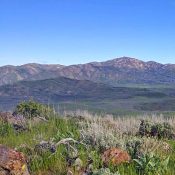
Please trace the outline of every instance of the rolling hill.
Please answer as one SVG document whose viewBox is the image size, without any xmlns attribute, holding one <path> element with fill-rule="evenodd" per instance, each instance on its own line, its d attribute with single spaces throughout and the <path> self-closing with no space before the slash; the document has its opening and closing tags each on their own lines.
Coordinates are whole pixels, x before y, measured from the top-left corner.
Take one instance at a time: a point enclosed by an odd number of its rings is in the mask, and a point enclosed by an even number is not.
<svg viewBox="0 0 175 175">
<path fill-rule="evenodd" d="M 115 87 L 109 86 L 105 84 L 99 83 L 95 83 L 91 81 L 87 80 L 81 80 L 71 79 L 63 77 L 58 77 L 60 78 L 42 80 L 28 81 L 21 81 L 16 83 L 12 85 L 6 85 L 0 86 L 0 104 L 1 110 L 12 110 L 15 105 L 22 100 L 26 100 L 33 99 L 40 102 L 56 106 L 60 105 L 66 109 L 86 109 L 103 111 L 107 112 L 116 113 L 120 111 L 159 111 L 175 111 L 175 94 L 173 88 L 153 88 L 119 87 Z"/>
</svg>

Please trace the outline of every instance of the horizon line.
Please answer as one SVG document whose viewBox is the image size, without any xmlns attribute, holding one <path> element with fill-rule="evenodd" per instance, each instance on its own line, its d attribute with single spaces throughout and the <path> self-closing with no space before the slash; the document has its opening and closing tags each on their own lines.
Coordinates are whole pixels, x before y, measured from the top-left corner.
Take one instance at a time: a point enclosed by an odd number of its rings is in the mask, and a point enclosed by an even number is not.
<svg viewBox="0 0 175 175">
<path fill-rule="evenodd" d="M 131 56 L 120 56 L 118 57 L 112 58 L 100 61 L 95 61 L 95 60 L 93 61 L 81 63 L 76 63 L 65 65 L 67 64 L 51 63 L 45 63 L 41 61 L 40 63 L 39 61 L 33 62 L 28 62 L 20 64 L 8 64 L 0 65 L 0 67 L 9 67 L 7 66 L 15 67 L 27 65 L 37 64 L 38 65 L 54 65 L 67 66 L 76 65 L 80 65 L 92 63 L 98 63 L 110 61 L 117 59 L 121 59 L 121 58 L 125 59 L 129 58 L 130 59 L 134 59 L 145 63 L 149 62 L 153 62 L 164 65 L 173 64 L 171 65 L 175 64 L 175 63 L 165 63 L 152 60 L 146 60 L 146 61 L 142 59 Z"/>
</svg>

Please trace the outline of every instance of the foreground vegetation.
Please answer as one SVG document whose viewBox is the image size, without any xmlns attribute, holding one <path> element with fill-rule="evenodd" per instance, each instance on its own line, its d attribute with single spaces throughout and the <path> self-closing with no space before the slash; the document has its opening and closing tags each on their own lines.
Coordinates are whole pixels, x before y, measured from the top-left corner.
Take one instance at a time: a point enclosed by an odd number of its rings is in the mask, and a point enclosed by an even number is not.
<svg viewBox="0 0 175 175">
<path fill-rule="evenodd" d="M 23 103 L 17 106 L 15 113 L 26 116 L 27 123 L 25 125 L 26 129 L 22 131 L 18 131 L 14 130 L 13 126 L 2 121 L 0 123 L 0 143 L 9 147 L 14 148 L 24 153 L 27 157 L 29 170 L 32 175 L 65 175 L 71 173 L 78 175 L 83 173 L 95 175 L 174 175 L 175 171 L 174 167 L 175 163 L 175 118 L 166 118 L 162 116 L 141 116 L 133 117 L 131 116 L 114 118 L 108 115 L 102 116 L 92 115 L 87 112 L 65 113 L 65 116 L 60 116 L 48 108 L 30 101 L 29 103 Z M 103 153 L 110 148 L 119 148 L 128 152 L 132 160 L 115 164 L 112 160 L 106 165 L 102 159 Z"/>
</svg>

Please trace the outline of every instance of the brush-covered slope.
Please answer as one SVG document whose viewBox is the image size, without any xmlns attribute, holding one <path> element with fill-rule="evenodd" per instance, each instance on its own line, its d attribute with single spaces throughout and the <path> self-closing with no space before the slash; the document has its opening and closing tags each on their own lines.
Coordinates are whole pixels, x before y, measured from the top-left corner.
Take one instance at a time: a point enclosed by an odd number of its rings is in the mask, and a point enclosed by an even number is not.
<svg viewBox="0 0 175 175">
<path fill-rule="evenodd" d="M 27 100 L 31 98 L 40 102 L 48 104 L 54 104 L 67 103 L 75 105 L 77 109 L 83 104 L 90 108 L 102 110 L 107 110 L 110 112 L 117 110 L 128 111 L 126 110 L 139 111 L 144 111 L 142 110 L 153 111 L 157 110 L 166 111 L 170 110 L 175 112 L 175 106 L 173 105 L 175 100 L 174 88 L 155 88 L 145 88 L 123 87 L 115 87 L 109 86 L 105 84 L 99 83 L 95 83 L 91 81 L 87 80 L 81 80 L 71 79 L 63 77 L 58 77 L 60 78 L 42 80 L 28 81 L 21 81 L 12 85 L 8 85 L 0 86 L 0 107 L 7 110 L 12 109 L 19 101 L 23 100 Z"/>
<path fill-rule="evenodd" d="M 91 98 L 95 100 L 96 98 L 99 99 L 111 98 L 110 99 L 120 98 L 124 99 L 132 97 L 136 95 L 141 96 L 139 95 L 144 95 L 145 97 L 145 93 L 151 93 L 146 89 L 136 88 L 118 87 L 114 87 L 108 86 L 105 84 L 99 83 L 95 83 L 91 81 L 87 80 L 81 80 L 71 79 L 63 77 L 58 77 L 60 78 L 42 80 L 30 81 L 21 81 L 12 85 L 8 85 L 0 86 L 0 97 L 8 97 L 12 98 L 18 97 L 16 98 L 31 97 L 41 99 L 41 101 L 44 101 L 44 99 L 48 100 L 49 99 L 55 99 L 57 98 L 62 100 L 69 99 L 87 99 Z M 161 95 L 163 94 L 159 94 L 157 95 Z"/>
</svg>

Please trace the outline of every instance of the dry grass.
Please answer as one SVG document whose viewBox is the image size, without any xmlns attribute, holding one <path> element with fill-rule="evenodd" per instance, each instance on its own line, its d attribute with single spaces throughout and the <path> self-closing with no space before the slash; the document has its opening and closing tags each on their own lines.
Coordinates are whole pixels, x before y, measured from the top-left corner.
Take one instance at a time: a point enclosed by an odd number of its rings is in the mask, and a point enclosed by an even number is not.
<svg viewBox="0 0 175 175">
<path fill-rule="evenodd" d="M 175 129 L 175 118 L 171 117 L 172 118 L 166 118 L 162 115 L 159 116 L 155 115 L 145 115 L 133 117 L 133 116 L 122 117 L 118 116 L 119 117 L 114 117 L 111 115 L 97 115 L 92 114 L 87 111 L 78 111 L 74 112 L 68 112 L 64 114 L 66 115 L 77 116 L 81 116 L 85 119 L 79 122 L 81 130 L 80 131 L 84 140 L 89 142 L 90 140 L 91 144 L 101 146 L 105 148 L 114 147 L 116 146 L 125 149 L 125 145 L 128 140 L 130 139 L 134 139 L 138 132 L 140 123 L 142 119 L 150 121 L 153 123 L 159 123 L 161 124 L 165 122 L 168 123 Z M 142 143 L 142 150 L 144 150 L 144 153 L 160 151 L 168 151 L 172 149 L 169 146 L 166 142 L 159 140 L 155 138 L 143 137 L 144 138 L 140 138 Z"/>
</svg>

